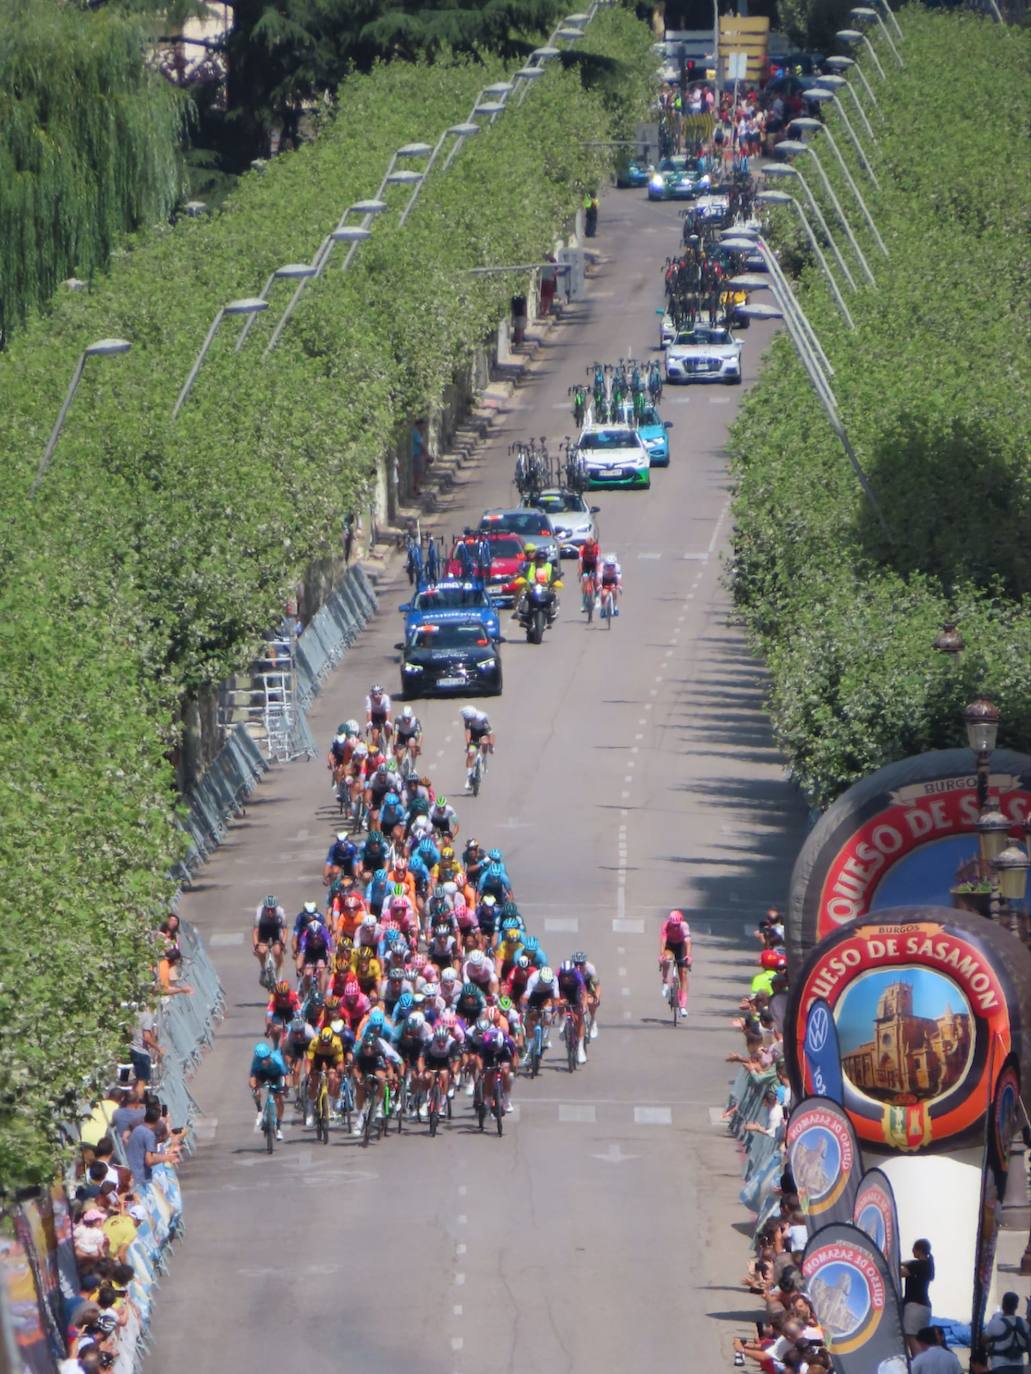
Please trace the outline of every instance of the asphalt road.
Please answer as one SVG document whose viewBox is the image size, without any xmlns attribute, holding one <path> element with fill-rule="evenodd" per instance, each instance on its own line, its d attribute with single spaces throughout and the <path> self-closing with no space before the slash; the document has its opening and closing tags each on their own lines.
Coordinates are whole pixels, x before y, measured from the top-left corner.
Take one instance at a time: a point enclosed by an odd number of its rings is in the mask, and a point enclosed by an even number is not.
<svg viewBox="0 0 1031 1374">
<path fill-rule="evenodd" d="M 804 818 L 762 714 L 763 676 L 730 618 L 720 559 L 728 537 L 728 484 L 721 447 L 744 388 L 667 389 L 662 411 L 673 422 L 671 469 L 655 472 L 652 492 L 600 494 L 602 546 L 618 551 L 625 574 L 624 612 L 611 629 L 582 622 L 575 587 L 566 593 L 561 620 L 539 648 L 515 638 L 504 647 L 505 693 L 489 707 L 499 746 L 481 797 L 456 801 L 464 834 L 503 847 L 520 906 L 554 963 L 583 945 L 603 978 L 602 1027 L 588 1066 L 569 1076 L 553 1055 L 536 1082 L 519 1082 L 503 1140 L 474 1133 L 465 1110 L 436 1141 L 421 1130 L 362 1149 L 339 1133 L 323 1148 L 297 1123 L 271 1159 L 256 1135 L 245 1077 L 264 1006 L 249 948 L 249 922 L 258 899 L 274 890 L 290 913 L 321 892 L 319 873 L 335 819 L 322 762 L 275 769 L 183 905 L 208 940 L 228 993 L 228 1016 L 195 1082 L 206 1138 L 182 1176 L 188 1231 L 159 1294 L 148 1373 L 230 1374 L 277 1369 L 448 1374 L 714 1370 L 730 1366 L 730 1334 L 746 1329 L 751 1310 L 737 1283 L 745 1257 L 736 1152 L 716 1120 L 730 1076 L 723 1057 L 740 1044 L 727 1022 L 753 964 L 755 919 L 770 901 L 782 901 Z M 556 441 L 571 428 L 566 390 L 594 359 L 646 354 L 656 344 L 661 262 L 679 242 L 676 206 L 648 205 L 639 191 L 604 198 L 591 294 L 557 326 L 475 462 L 465 469 L 439 525 L 450 530 L 511 499 L 509 443 L 533 432 Z M 311 723 L 321 745 L 341 718 L 358 714 L 370 680 L 397 687 L 396 643 L 407 585 L 399 573 L 381 585 L 381 610 L 322 693 Z M 688 908 L 696 940 L 689 1022 L 674 1033 L 658 991 L 657 931 L 672 905 Z M 464 775 L 456 702 L 421 703 L 429 767 L 439 789 L 459 798 Z M 745 384 L 756 375 L 766 326 L 745 333 Z"/>
</svg>

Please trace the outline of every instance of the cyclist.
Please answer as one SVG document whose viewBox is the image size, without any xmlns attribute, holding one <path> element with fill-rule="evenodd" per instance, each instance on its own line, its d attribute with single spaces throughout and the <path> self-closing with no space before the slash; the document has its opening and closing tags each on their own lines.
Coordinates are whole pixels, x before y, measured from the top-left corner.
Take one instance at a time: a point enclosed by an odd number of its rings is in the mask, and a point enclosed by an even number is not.
<svg viewBox="0 0 1031 1374">
<path fill-rule="evenodd" d="M 386 1023 L 382 1013 L 374 1009 L 369 1015 L 355 1043 L 353 1062 L 356 1075 L 356 1095 L 358 1115 L 353 1131 L 354 1136 L 360 1136 L 364 1129 L 366 1112 L 373 1108 L 376 1118 L 382 1116 L 383 1089 L 387 1079 L 388 1067 L 402 1067 L 401 1058 L 386 1037 Z M 366 1102 L 366 1078 L 371 1075 L 376 1078 L 375 1103 Z"/>
<path fill-rule="evenodd" d="M 453 968 L 458 958 L 458 945 L 450 924 L 445 921 L 438 921 L 433 928 L 433 932 L 427 948 L 428 958 L 438 970 Z"/>
<path fill-rule="evenodd" d="M 493 1105 L 493 1098 L 488 1085 L 490 1072 L 496 1071 L 501 1093 L 501 1105 L 505 1113 L 511 1113 L 511 1080 L 513 1069 L 518 1067 L 518 1051 L 510 1035 L 498 1026 L 493 1026 L 480 1035 L 478 1055 L 484 1076 L 484 1105 L 490 1109 Z"/>
<path fill-rule="evenodd" d="M 371 1008 L 369 1000 L 362 992 L 358 980 L 353 975 L 345 981 L 340 1002 L 339 1013 L 341 1017 L 354 1033 L 367 1016 Z"/>
<path fill-rule="evenodd" d="M 584 980 L 586 988 L 586 1002 L 591 1015 L 591 1040 L 597 1039 L 598 1027 L 597 1017 L 600 1004 L 600 982 L 595 967 L 588 960 L 586 954 L 582 951 L 575 951 L 571 957 L 571 961 L 580 973 Z"/>
<path fill-rule="evenodd" d="M 288 981 L 284 979 L 277 982 L 272 990 L 266 1010 L 266 1032 L 280 1032 L 295 1017 L 300 1014 L 300 1002 L 296 992 L 292 990 Z"/>
<path fill-rule="evenodd" d="M 600 586 L 602 593 L 607 591 L 611 593 L 612 599 L 613 615 L 619 615 L 619 604 L 622 592 L 622 571 L 615 553 L 609 553 L 605 557 L 601 567 L 600 578 Z"/>
<path fill-rule="evenodd" d="M 380 684 L 372 684 L 365 702 L 367 719 L 366 733 L 371 745 L 379 746 L 383 737 L 389 741 L 392 728 L 391 713 L 391 699 Z"/>
<path fill-rule="evenodd" d="M 526 991 L 529 980 L 533 971 L 530 959 L 525 953 L 520 953 L 514 963 L 503 983 L 504 995 L 501 1000 L 508 1000 L 512 1003 L 518 1005 L 521 1001 Z"/>
<path fill-rule="evenodd" d="M 587 1062 L 584 1046 L 584 1037 L 585 1031 L 583 1015 L 583 1009 L 586 997 L 586 985 L 582 975 L 570 959 L 560 965 L 557 981 L 559 996 L 572 1012 L 577 1040 L 577 1062 L 582 1064 Z"/>
<path fill-rule="evenodd" d="M 317 903 L 309 901 L 304 903 L 301 912 L 296 916 L 294 924 L 291 944 L 292 956 L 296 960 L 299 950 L 300 939 L 304 930 L 313 917 L 325 923 L 325 917 L 320 913 Z"/>
<path fill-rule="evenodd" d="M 381 759 L 367 781 L 365 797 L 369 812 L 369 826 L 370 834 L 375 830 L 380 830 L 380 813 L 386 796 L 394 790 L 385 759 Z"/>
<path fill-rule="evenodd" d="M 411 1073 L 410 1086 L 414 1100 L 422 1098 L 429 1085 L 429 1077 L 425 1074 L 423 1060 L 425 1049 L 431 1037 L 432 1033 L 422 1012 L 412 1009 L 395 1028 L 393 1035 L 393 1043 L 402 1060 L 402 1076 Z M 429 1110 L 422 1100 L 418 1113 L 420 1120 L 425 1120 Z"/>
<path fill-rule="evenodd" d="M 475 891 L 480 875 L 488 860 L 478 841 L 471 837 L 466 843 L 462 856 L 462 863 L 467 882 Z"/>
<path fill-rule="evenodd" d="M 302 1067 L 305 1063 L 308 1046 L 316 1037 L 316 1029 L 299 1013 L 288 1024 L 281 1042 L 282 1055 L 288 1067 L 292 1087 L 295 1091 L 300 1087 Z"/>
<path fill-rule="evenodd" d="M 477 949 L 471 953 L 462 968 L 462 976 L 466 983 L 475 984 L 484 995 L 492 994 L 496 995 L 498 990 L 498 979 L 494 962 L 485 955 L 483 951 Z"/>
<path fill-rule="evenodd" d="M 481 872 L 477 885 L 477 893 L 481 896 L 487 892 L 499 901 L 506 901 L 512 897 L 512 885 L 504 865 L 502 852 L 495 848 L 488 852 L 488 862 Z"/>
<path fill-rule="evenodd" d="M 378 870 L 385 870 L 392 858 L 391 846 L 380 830 L 371 827 L 360 853 L 360 861 L 362 874 L 368 884 Z M 367 892 L 365 901 L 369 901 Z"/>
<path fill-rule="evenodd" d="M 688 976 L 691 966 L 691 938 L 690 927 L 682 910 L 674 909 L 669 914 L 661 929 L 659 939 L 659 964 L 662 975 L 661 989 L 664 996 L 670 956 L 674 959 L 678 970 L 680 1014 L 686 1015 Z"/>
<path fill-rule="evenodd" d="M 413 769 L 421 751 L 423 728 L 421 723 L 415 715 L 412 707 L 406 704 L 394 724 L 394 734 L 393 745 L 394 755 L 399 765 L 403 767 L 406 754 L 410 760 Z"/>
<path fill-rule="evenodd" d="M 479 898 L 475 912 L 479 933 L 478 945 L 485 950 L 493 947 L 495 940 L 495 934 L 497 923 L 497 899 L 492 895 L 488 893 Z"/>
<path fill-rule="evenodd" d="M 359 927 L 367 914 L 363 899 L 360 893 L 352 888 L 345 890 L 333 898 L 333 909 L 335 920 L 335 931 L 338 940 L 349 939 L 353 942 Z"/>
<path fill-rule="evenodd" d="M 256 909 L 252 932 L 252 944 L 254 955 L 260 966 L 264 965 L 265 958 L 271 948 L 275 964 L 277 978 L 281 971 L 285 950 L 286 914 L 275 895 L 268 895 Z"/>
<path fill-rule="evenodd" d="M 484 747 L 492 754 L 496 742 L 493 729 L 486 713 L 471 705 L 465 705 L 460 712 L 465 732 L 466 760 L 466 792 L 472 791 L 471 779 L 476 758 L 476 751 Z"/>
<path fill-rule="evenodd" d="M 453 1096 L 452 1080 L 462 1055 L 462 1045 L 448 1025 L 441 1020 L 434 1028 L 431 1040 L 425 1046 L 420 1066 L 420 1074 L 428 1092 L 434 1076 L 439 1079 L 441 1089 L 440 1102 L 444 1102 L 448 1096 Z"/>
<path fill-rule="evenodd" d="M 592 596 L 597 590 L 597 582 L 598 564 L 601 556 L 600 549 L 596 537 L 590 536 L 581 547 L 578 556 L 578 575 L 582 588 L 585 578 L 590 578 Z"/>
<path fill-rule="evenodd" d="M 323 1069 L 327 1070 L 329 1100 L 334 1102 L 339 1095 L 341 1078 L 345 1063 L 345 1050 L 340 1038 L 327 1023 L 310 1043 L 307 1050 L 308 1088 L 308 1103 L 305 1120 L 305 1127 L 313 1126 L 313 1112 L 319 1090 L 318 1077 Z"/>
<path fill-rule="evenodd" d="M 549 1012 L 554 1002 L 556 991 L 554 972 L 549 966 L 532 971 L 524 993 L 525 1026 L 527 1039 L 530 1039 L 538 1021 L 542 1021 L 546 1027 Z M 544 1048 L 548 1047 L 550 1039 L 545 1029 Z"/>
<path fill-rule="evenodd" d="M 325 995 L 327 980 L 327 970 L 333 947 L 333 940 L 330 932 L 317 916 L 311 918 L 301 935 L 298 948 L 297 963 L 297 975 L 302 985 L 306 978 L 316 985 L 321 994 Z"/>
<path fill-rule="evenodd" d="M 282 1128 L 283 1100 L 288 1072 L 279 1049 L 273 1050 L 267 1042 L 263 1040 L 255 1044 L 249 1075 L 249 1083 L 257 1110 L 255 1133 L 262 1129 L 263 1110 L 261 1098 L 261 1090 L 268 1085 L 275 1097 L 277 1121 L 276 1139 L 282 1141 L 283 1137 Z"/>
<path fill-rule="evenodd" d="M 453 840 L 457 838 L 460 828 L 456 812 L 449 803 L 446 796 L 441 795 L 437 797 L 429 813 L 429 818 L 435 836 Z"/>
</svg>

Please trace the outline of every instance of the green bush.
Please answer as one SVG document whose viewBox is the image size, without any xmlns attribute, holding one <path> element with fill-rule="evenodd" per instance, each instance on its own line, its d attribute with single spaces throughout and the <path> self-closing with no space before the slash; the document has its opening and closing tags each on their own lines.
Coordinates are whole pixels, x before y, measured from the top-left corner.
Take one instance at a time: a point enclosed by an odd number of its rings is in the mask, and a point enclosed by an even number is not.
<svg viewBox="0 0 1031 1374">
<path fill-rule="evenodd" d="M 140 236 L 116 255 L 110 273 L 30 322 L 1 360 L 0 607 L 6 673 L 0 709 L 0 789 L 18 814 L 0 830 L 0 865 L 18 914 L 45 913 L 48 934 L 35 955 L 15 919 L 0 937 L 0 1013 L 12 1086 L 0 1101 L 0 1167 L 9 1186 L 43 1176 L 53 1158 L 53 1126 L 83 1082 L 109 1067 L 120 1032 L 119 1002 L 145 996 L 149 973 L 144 933 L 168 896 L 165 875 L 178 851 L 169 749 L 176 743 L 172 723 L 180 700 L 247 664 L 262 631 L 279 616 L 287 589 L 309 563 L 338 549 L 342 516 L 358 506 L 396 431 L 431 406 L 507 311 L 514 278 L 469 276 L 470 266 L 540 261 L 608 160 L 588 145 L 612 137 L 606 105 L 581 79 L 579 61 L 547 71 L 525 99 L 465 144 L 447 173 L 435 170 L 403 231 L 395 224 L 404 191 L 389 190 L 390 207 L 345 274 L 339 247 L 268 359 L 263 350 L 288 289 L 274 285 L 271 307 L 236 354 L 238 322 L 227 319 L 178 421 L 169 418 L 176 395 L 218 306 L 255 291 L 269 273 L 286 262 L 308 260 L 347 205 L 374 192 L 391 151 L 463 119 L 481 87 L 505 74 L 495 60 L 381 66 L 341 87 L 338 113 L 314 143 L 247 175 L 219 215 Z M 653 60 L 648 30 L 623 11 L 599 13 L 579 46 L 636 85 Z M 90 362 L 53 460 L 34 499 L 27 494 L 75 359 L 87 343 L 105 335 L 132 339 L 129 354 Z"/>
<path fill-rule="evenodd" d="M 969 16 L 905 10 L 905 69 L 883 54 L 889 81 L 878 84 L 877 144 L 869 146 L 881 189 L 867 180 L 836 113 L 828 121 L 891 253 L 882 256 L 830 151 L 820 139 L 815 146 L 877 280 L 846 295 L 857 328 L 851 333 L 838 316 L 823 277 L 809 265 L 802 269 L 800 302 L 815 324 L 835 369 L 833 384 L 840 412 L 891 529 L 884 538 L 787 340 L 779 338 L 732 434 L 736 526 L 734 577 L 738 604 L 774 675 L 774 722 L 801 785 L 822 805 L 869 769 L 933 743 L 960 743 L 962 700 L 941 691 L 932 649 L 936 624 L 955 606 L 971 654 L 960 680 L 967 694 L 991 687 L 1004 709 L 1003 740 L 1017 747 L 1031 747 L 1026 675 L 1031 587 L 1031 432 L 1026 245 L 1031 196 L 1013 163 L 1031 112 L 1028 35 Z M 959 48 L 974 82 L 1004 82 L 1007 93 L 989 138 L 977 103 L 952 101 L 936 77 Z M 839 242 L 860 270 L 825 198 L 824 210 Z M 772 224 L 775 238 L 795 233 L 779 216 Z"/>
</svg>

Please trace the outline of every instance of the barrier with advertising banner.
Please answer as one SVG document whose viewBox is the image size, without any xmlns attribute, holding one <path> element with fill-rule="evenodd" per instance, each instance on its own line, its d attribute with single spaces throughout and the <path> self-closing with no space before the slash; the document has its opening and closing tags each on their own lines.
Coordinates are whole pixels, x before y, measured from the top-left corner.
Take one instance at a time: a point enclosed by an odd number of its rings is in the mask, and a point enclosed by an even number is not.
<svg viewBox="0 0 1031 1374">
<path fill-rule="evenodd" d="M 930 752 L 889 765 L 855 784 L 828 809 L 809 835 L 793 868 L 785 934 L 793 968 L 820 940 L 882 909 L 927 903 L 948 907 L 957 875 L 977 853 L 976 825 L 978 816 L 977 779 L 972 770 L 970 750 L 956 749 Z M 999 748 L 992 755 L 989 791 L 1004 815 L 1018 826 L 1031 814 L 1031 756 Z"/>
<path fill-rule="evenodd" d="M 880 1168 L 873 1168 L 864 1173 L 857 1190 L 853 1208 L 853 1222 L 872 1239 L 885 1258 L 889 1273 L 899 1275 L 901 1259 L 897 1208 L 891 1182 Z"/>
<path fill-rule="evenodd" d="M 900 1305 L 883 1254 L 865 1233 L 851 1223 L 835 1222 L 823 1227 L 807 1244 L 802 1269 L 807 1289 L 838 1374 L 908 1374 L 909 1364 L 904 1343 Z"/>
<path fill-rule="evenodd" d="M 858 1147 L 849 1118 L 843 1108 L 829 1098 L 811 1096 L 799 1101 L 792 1111 L 786 1137 L 788 1156 L 797 1193 L 812 1236 L 832 1221 L 852 1221 L 862 1165 Z"/>
</svg>

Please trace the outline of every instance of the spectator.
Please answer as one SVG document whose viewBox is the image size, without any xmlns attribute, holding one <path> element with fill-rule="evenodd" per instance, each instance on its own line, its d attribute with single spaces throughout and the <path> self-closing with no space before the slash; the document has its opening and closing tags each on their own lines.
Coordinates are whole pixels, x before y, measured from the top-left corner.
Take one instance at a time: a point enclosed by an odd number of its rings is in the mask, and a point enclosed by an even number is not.
<svg viewBox="0 0 1031 1374">
<path fill-rule="evenodd" d="M 173 1145 L 160 1152 L 157 1147 L 158 1141 L 155 1128 L 161 1121 L 161 1108 L 156 1102 L 152 1102 L 146 1109 L 143 1121 L 131 1129 L 126 1146 L 126 1155 L 136 1187 L 141 1187 L 152 1179 L 152 1166 L 165 1163 L 173 1164 L 179 1161 L 178 1148 Z"/>
<path fill-rule="evenodd" d="M 144 1119 L 145 1105 L 137 1094 L 144 1087 L 144 1080 L 138 1080 L 137 1089 L 132 1091 L 125 1090 L 120 1095 L 120 1101 L 112 1116 L 111 1123 L 112 1129 L 124 1142 L 128 1137 L 129 1132 Z"/>
<path fill-rule="evenodd" d="M 150 1081 L 154 1062 L 159 1053 L 156 1031 L 156 1021 L 153 1012 L 143 1008 L 138 1014 L 133 1029 L 130 1045 L 130 1057 L 136 1080 L 145 1083 Z"/>
<path fill-rule="evenodd" d="M 935 1275 L 935 1271 L 930 1242 L 925 1239 L 917 1239 L 912 1248 L 913 1259 L 901 1265 L 901 1272 L 904 1279 L 903 1298 L 903 1327 L 910 1355 L 916 1354 L 916 1337 L 921 1330 L 929 1327 L 932 1313 L 929 1286 Z"/>
<path fill-rule="evenodd" d="M 993 1374 L 1021 1374 L 1027 1367 L 1024 1359 L 1031 1351 L 1031 1333 L 1026 1322 L 1018 1313 L 1019 1295 L 1011 1290 L 1003 1295 L 1001 1307 L 984 1327 L 982 1337 L 988 1353 L 989 1367 Z"/>
<path fill-rule="evenodd" d="M 181 950 L 175 945 L 168 945 L 165 949 L 157 968 L 157 975 L 160 995 L 164 997 L 176 995 L 184 995 L 192 993 L 192 988 L 187 984 L 180 981 L 182 956 Z"/>
<path fill-rule="evenodd" d="M 73 1227 L 73 1245 L 76 1258 L 80 1263 L 99 1260 L 107 1256 L 109 1249 L 109 1241 L 102 1228 L 106 1213 L 95 1207 L 90 1207 L 83 1213 L 81 1221 Z"/>
<path fill-rule="evenodd" d="M 918 1331 L 913 1338 L 911 1368 L 912 1374 L 962 1374 L 960 1362 L 954 1353 L 940 1344 L 938 1331 L 930 1326 L 925 1326 Z"/>
</svg>

